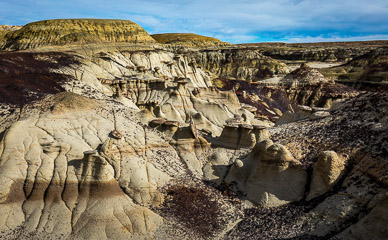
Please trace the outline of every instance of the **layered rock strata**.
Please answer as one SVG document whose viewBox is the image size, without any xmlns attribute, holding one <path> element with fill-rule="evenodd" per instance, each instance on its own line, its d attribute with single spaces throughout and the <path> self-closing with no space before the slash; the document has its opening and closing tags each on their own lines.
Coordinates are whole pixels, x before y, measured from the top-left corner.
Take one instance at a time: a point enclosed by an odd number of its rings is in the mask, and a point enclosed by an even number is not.
<svg viewBox="0 0 388 240">
<path fill-rule="evenodd" d="M 283 145 L 275 144 L 270 140 L 265 140 L 256 144 L 249 156 L 245 159 L 236 161 L 224 181 L 229 184 L 236 182 L 241 190 L 246 193 L 246 198 L 256 204 L 268 207 L 281 205 L 290 202 L 301 200 L 304 194 L 307 178 L 307 174 L 301 165 Z"/>
<path fill-rule="evenodd" d="M 259 51 L 244 49 L 224 49 L 219 51 L 209 50 L 205 50 L 193 53 L 193 61 L 204 69 L 209 71 L 219 77 L 232 78 L 239 80 L 254 81 L 258 81 L 276 75 L 280 75 L 288 73 L 288 68 L 285 64 L 281 62 L 262 55 Z"/>
<path fill-rule="evenodd" d="M 116 42 L 139 43 L 152 43 L 156 41 L 153 38 L 149 36 L 145 30 L 135 23 L 127 20 L 90 19 L 60 19 L 56 20 L 48 20 L 30 23 L 15 31 L 10 32 L 4 35 L 0 44 L 0 49 L 7 50 L 17 50 L 35 48 L 50 45 L 82 44 L 91 43 Z"/>
</svg>

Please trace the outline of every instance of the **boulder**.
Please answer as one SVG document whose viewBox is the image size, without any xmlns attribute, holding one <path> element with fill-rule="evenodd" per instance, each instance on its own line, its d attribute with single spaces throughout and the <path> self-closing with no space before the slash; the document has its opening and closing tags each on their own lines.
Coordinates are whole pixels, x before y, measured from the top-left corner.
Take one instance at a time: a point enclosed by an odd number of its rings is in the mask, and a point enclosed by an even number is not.
<svg viewBox="0 0 388 240">
<path fill-rule="evenodd" d="M 311 185 L 310 186 L 310 191 L 306 199 L 306 200 L 310 200 L 327 192 L 333 188 L 338 181 L 342 175 L 344 171 L 345 167 L 345 161 L 337 155 L 337 153 L 333 151 L 325 151 L 318 155 L 318 160 L 314 166 Z"/>
<path fill-rule="evenodd" d="M 307 172 L 302 166 L 291 154 L 285 146 L 279 144 L 275 144 L 270 140 L 265 140 L 256 144 L 247 158 L 242 160 L 238 160 L 232 165 L 231 169 L 225 179 L 226 184 L 230 184 L 235 181 L 241 190 L 246 194 L 246 198 L 255 204 L 267 207 L 277 206 L 296 201 L 301 200 L 304 195 L 307 178 Z"/>
</svg>

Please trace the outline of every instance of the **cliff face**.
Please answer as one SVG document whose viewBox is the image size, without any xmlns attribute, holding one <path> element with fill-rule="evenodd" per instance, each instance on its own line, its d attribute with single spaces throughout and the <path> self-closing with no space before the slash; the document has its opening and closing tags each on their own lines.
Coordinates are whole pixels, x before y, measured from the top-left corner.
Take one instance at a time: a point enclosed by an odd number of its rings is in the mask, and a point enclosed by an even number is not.
<svg viewBox="0 0 388 240">
<path fill-rule="evenodd" d="M 215 38 L 189 33 L 167 33 L 163 34 L 154 34 L 150 36 L 155 39 L 158 43 L 180 45 L 188 47 L 195 47 L 199 48 L 210 47 L 214 47 L 227 46 L 232 45 L 229 43 L 220 41 L 220 40 Z"/>
<path fill-rule="evenodd" d="M 232 78 L 240 80 L 253 81 L 257 81 L 280 74 L 284 74 L 288 72 L 287 66 L 279 61 L 270 58 L 262 55 L 259 51 L 255 50 L 239 49 L 226 49 L 216 51 L 218 50 L 201 51 L 193 53 L 193 60 L 204 69 L 211 72 L 219 77 Z"/>
<path fill-rule="evenodd" d="M 379 47 L 387 46 L 388 42 L 386 41 L 366 41 L 362 42 L 340 42 L 318 43 L 293 43 L 289 44 L 285 43 L 271 43 L 249 44 L 241 44 L 241 46 L 247 47 L 252 49 L 256 49 L 261 51 L 263 55 L 271 57 L 276 59 L 290 61 L 309 61 L 332 62 L 346 62 L 369 52 Z"/>
<path fill-rule="evenodd" d="M 307 49 L 291 49 L 293 48 L 287 49 L 270 49 L 262 51 L 263 55 L 271 57 L 276 59 L 283 60 L 298 60 L 309 61 L 332 62 L 338 62 L 336 61 L 343 62 L 348 61 L 356 57 L 366 53 L 370 51 L 370 48 L 362 47 L 360 48 L 341 48 L 327 49 L 323 48 Z"/>
<path fill-rule="evenodd" d="M 62 45 L 78 43 L 78 44 L 87 43 L 119 42 L 138 43 L 152 43 L 156 41 L 149 36 L 145 30 L 135 23 L 127 20 L 115 20 L 93 19 L 60 19 L 58 20 L 48 20 L 30 23 L 24 26 L 19 30 L 10 32 L 4 35 L 0 43 L 0 49 L 15 50 L 34 48 L 42 46 L 53 45 Z"/>
<path fill-rule="evenodd" d="M 359 93 L 354 89 L 335 82 L 325 77 L 316 69 L 310 67 L 306 64 L 302 64 L 301 67 L 287 75 L 279 81 L 279 86 L 284 86 L 290 100 L 297 104 L 315 107 L 331 107 L 333 102 L 339 99 L 350 98 L 355 96 Z"/>
<path fill-rule="evenodd" d="M 372 89 L 381 86 L 386 86 L 388 82 L 388 47 L 381 47 L 362 55 L 357 57 L 345 64 L 337 67 L 332 68 L 322 69 L 321 72 L 329 78 L 331 78 L 339 82 L 345 83 L 349 85 L 364 89 Z"/>
</svg>

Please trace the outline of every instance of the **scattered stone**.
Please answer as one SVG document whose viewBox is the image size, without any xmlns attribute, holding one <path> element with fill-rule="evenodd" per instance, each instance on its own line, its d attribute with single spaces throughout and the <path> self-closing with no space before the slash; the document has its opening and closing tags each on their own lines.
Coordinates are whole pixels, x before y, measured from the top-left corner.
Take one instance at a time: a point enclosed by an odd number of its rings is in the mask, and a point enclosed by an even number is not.
<svg viewBox="0 0 388 240">
<path fill-rule="evenodd" d="M 118 131 L 117 130 L 113 130 L 111 133 L 112 137 L 116 138 L 117 139 L 122 139 L 123 135 Z"/>
<path fill-rule="evenodd" d="M 319 112 L 316 112 L 310 115 L 309 118 L 310 120 L 314 120 L 319 119 L 330 116 L 330 112 L 321 111 L 317 111 Z"/>
</svg>

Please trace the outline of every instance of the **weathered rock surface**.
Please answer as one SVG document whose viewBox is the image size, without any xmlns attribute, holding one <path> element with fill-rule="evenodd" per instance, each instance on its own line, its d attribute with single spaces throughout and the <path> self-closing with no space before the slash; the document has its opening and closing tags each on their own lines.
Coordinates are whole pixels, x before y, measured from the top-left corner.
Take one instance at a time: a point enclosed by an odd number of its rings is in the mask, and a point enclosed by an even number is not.
<svg viewBox="0 0 388 240">
<path fill-rule="evenodd" d="M 387 218 L 388 214 L 387 209 L 388 211 L 388 204 L 387 195 L 385 195 L 380 201 L 377 205 L 366 217 L 356 224 L 347 229 L 343 233 L 339 234 L 338 239 L 353 239 L 357 240 L 366 239 L 371 239 L 375 240 L 382 239 L 386 238 L 388 234 L 386 225 L 387 227 L 388 220 Z"/>
<path fill-rule="evenodd" d="M 235 49 L 212 50 L 205 50 L 193 53 L 193 58 L 198 65 L 203 69 L 207 70 L 219 77 L 229 78 L 233 78 L 238 80 L 255 81 L 261 80 L 275 75 L 288 73 L 288 68 L 285 64 L 281 62 L 262 55 L 259 51 L 246 49 Z"/>
<path fill-rule="evenodd" d="M 78 43 L 79 44 L 91 43 L 114 42 L 143 43 L 152 43 L 156 41 L 153 38 L 149 36 L 147 32 L 137 24 L 127 20 L 90 19 L 60 19 L 56 20 L 48 20 L 30 23 L 24 26 L 20 30 L 10 32 L 4 35 L 0 43 L 0 49 L 7 50 L 15 50 L 35 48 L 42 46 L 53 45 L 62 45 Z"/>
<path fill-rule="evenodd" d="M 22 26 L 18 26 L 4 25 L 0 25 L 0 41 L 2 41 L 2 36 L 3 36 L 7 33 L 11 31 L 19 30 Z"/>
<path fill-rule="evenodd" d="M 358 93 L 358 91 L 340 84 L 334 83 L 334 81 L 327 78 L 323 75 L 316 69 L 310 67 L 306 64 L 302 64 L 301 67 L 295 70 L 280 80 L 279 80 L 278 84 L 285 87 L 290 100 L 302 105 L 321 107 L 330 107 L 333 101 L 339 99 L 355 97 Z"/>
<path fill-rule="evenodd" d="M 344 160 L 339 158 L 337 154 L 333 151 L 323 151 L 318 157 L 318 159 L 314 167 L 313 172 L 309 195 L 307 196 L 306 200 L 310 200 L 327 192 L 336 184 L 343 173 L 344 172 L 345 164 Z"/>
<path fill-rule="evenodd" d="M 303 61 L 336 62 L 336 61 L 343 62 L 351 60 L 379 47 L 387 45 L 387 41 L 363 41 L 361 42 L 334 42 L 312 43 L 293 43 L 289 44 L 285 43 L 272 43 L 250 44 L 241 44 L 244 46 L 254 49 L 259 49 L 264 55 L 275 59 L 291 61 Z"/>
<path fill-rule="evenodd" d="M 301 200 L 303 197 L 307 180 L 307 173 L 298 162 L 285 147 L 279 144 L 275 144 L 270 140 L 265 140 L 256 144 L 249 156 L 245 159 L 236 161 L 224 181 L 229 184 L 236 182 L 239 188 L 246 193 L 246 198 L 256 204 L 266 207 L 278 206 L 290 202 Z"/>
<path fill-rule="evenodd" d="M 18 30 L 23 26 L 9 25 L 0 25 L 0 31 L 13 31 Z"/>
<path fill-rule="evenodd" d="M 279 81 L 279 85 L 286 86 L 292 88 L 300 87 L 310 85 L 315 85 L 321 83 L 329 82 L 329 80 L 324 77 L 318 70 L 310 67 L 306 64 L 305 63 L 300 66 L 300 67 L 289 74 Z"/>
<path fill-rule="evenodd" d="M 215 145 L 221 146 L 227 148 L 235 149 L 246 148 L 251 148 L 260 142 L 264 140 L 269 139 L 269 134 L 265 126 L 259 125 L 252 125 L 245 123 L 233 123 L 225 125 L 223 129 L 221 135 L 214 141 Z"/>
<path fill-rule="evenodd" d="M 262 121 L 261 124 L 263 125 L 272 126 L 275 121 L 286 111 L 290 111 L 294 112 L 294 109 L 296 106 L 289 98 L 286 91 L 282 88 L 274 86 L 268 86 L 261 84 L 257 83 L 253 83 L 245 81 L 228 79 L 216 79 L 212 81 L 214 85 L 223 90 L 231 91 L 230 90 L 235 91 L 242 106 L 244 108 L 253 113 L 256 117 Z"/>
<path fill-rule="evenodd" d="M 118 106 L 109 106 L 72 94 L 65 93 L 49 98 L 40 106 L 41 110 L 31 115 L 22 114 L 22 118 L 8 129 L 1 140 L 1 210 L 1 230 L 7 232 L 22 224 L 27 232 L 35 231 L 82 238 L 126 238 L 132 236 L 146 236 L 152 233 L 162 221 L 161 217 L 146 208 L 136 204 L 147 205 L 160 204 L 161 197 L 156 189 L 170 179 L 169 171 L 161 170 L 169 166 L 162 163 L 164 154 L 170 155 L 166 159 L 174 158 L 178 161 L 173 168 L 181 166 L 179 158 L 171 147 L 158 139 L 158 135 L 145 129 L 128 118 Z M 112 129 L 119 129 L 124 139 L 109 138 Z M 77 101 L 78 106 L 66 100 Z M 119 109 L 112 112 L 111 107 Z"/>
<path fill-rule="evenodd" d="M 383 46 L 367 52 L 357 57 L 343 65 L 332 68 L 321 69 L 320 71 L 326 76 L 337 81 L 338 82 L 352 86 L 358 89 L 373 89 L 377 87 L 386 86 L 388 81 L 388 74 L 387 70 L 388 62 L 388 46 Z"/>
<path fill-rule="evenodd" d="M 270 129 L 273 140 L 287 147 L 290 151 L 302 164 L 307 166 L 317 161 L 311 173 L 311 181 L 306 181 L 310 193 L 320 190 L 320 195 L 308 201 L 303 200 L 295 203 L 274 208 L 251 209 L 246 212 L 245 218 L 226 234 L 226 239 L 237 239 L 242 236 L 247 239 L 367 239 L 384 239 L 388 236 L 383 225 L 387 222 L 382 215 L 387 191 L 386 182 L 387 158 L 383 157 L 387 150 L 386 133 L 382 132 L 387 123 L 386 111 L 382 111 L 387 105 L 387 93 L 369 93 L 344 103 L 328 117 L 306 124 L 307 120 L 284 125 Z M 239 160 L 232 166 L 226 181 L 230 174 L 236 172 L 237 167 L 246 166 L 244 161 Z M 319 176 L 319 172 L 326 172 L 324 179 Z M 343 160 L 348 159 L 346 169 Z M 318 182 L 323 188 L 316 188 Z M 372 223 L 371 219 L 376 219 L 376 224 Z"/>
</svg>

